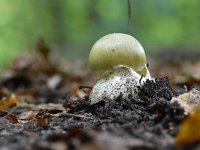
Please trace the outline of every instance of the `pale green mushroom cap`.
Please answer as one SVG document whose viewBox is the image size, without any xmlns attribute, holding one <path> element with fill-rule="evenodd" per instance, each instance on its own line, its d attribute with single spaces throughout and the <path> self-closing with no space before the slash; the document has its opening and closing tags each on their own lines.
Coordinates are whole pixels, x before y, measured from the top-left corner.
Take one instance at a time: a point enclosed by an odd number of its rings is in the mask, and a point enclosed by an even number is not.
<svg viewBox="0 0 200 150">
<path fill-rule="evenodd" d="M 129 35 L 120 33 L 112 33 L 114 34 L 109 34 L 99 39 L 93 46 L 90 52 L 89 57 L 89 64 L 92 70 L 96 72 L 101 72 L 112 71 L 114 66 L 121 65 L 127 66 L 132 68 L 137 72 L 145 76 L 146 74 L 146 70 L 145 66 L 146 62 L 146 58 L 144 50 L 140 43 L 133 37 Z"/>
</svg>

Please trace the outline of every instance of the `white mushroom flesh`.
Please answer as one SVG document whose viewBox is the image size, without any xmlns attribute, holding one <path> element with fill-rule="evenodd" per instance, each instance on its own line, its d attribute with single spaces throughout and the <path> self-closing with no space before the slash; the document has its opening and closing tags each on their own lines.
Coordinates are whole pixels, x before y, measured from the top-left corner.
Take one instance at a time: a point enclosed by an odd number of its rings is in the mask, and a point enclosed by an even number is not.
<svg viewBox="0 0 200 150">
<path fill-rule="evenodd" d="M 115 100 L 117 97 L 122 96 L 123 99 L 128 99 L 132 97 L 137 95 L 138 90 L 138 86 L 146 81 L 146 77 L 141 78 L 141 76 L 132 69 L 132 68 L 120 65 L 116 67 L 115 66 L 113 73 L 106 77 L 99 80 L 93 88 L 90 94 L 89 100 L 90 98 L 90 103 L 93 104 L 97 103 L 101 101 L 106 101 Z"/>
</svg>

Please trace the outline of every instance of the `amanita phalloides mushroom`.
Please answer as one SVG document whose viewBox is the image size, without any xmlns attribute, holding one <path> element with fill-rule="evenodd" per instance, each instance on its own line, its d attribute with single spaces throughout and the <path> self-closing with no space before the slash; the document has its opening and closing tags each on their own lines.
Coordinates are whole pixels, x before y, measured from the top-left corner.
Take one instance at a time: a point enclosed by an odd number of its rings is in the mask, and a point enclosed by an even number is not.
<svg viewBox="0 0 200 150">
<path fill-rule="evenodd" d="M 114 34 L 109 34 L 99 39 L 93 46 L 90 52 L 89 57 L 89 64 L 92 70 L 100 74 L 99 79 L 96 84 L 93 88 L 90 94 L 90 100 L 91 104 L 93 104 L 103 100 L 105 101 L 109 100 L 113 100 L 121 95 L 125 98 L 127 98 L 131 95 L 137 94 L 137 87 L 140 83 L 141 75 L 143 83 L 146 79 L 151 79 L 150 74 L 146 66 L 146 58 L 144 50 L 140 43 L 133 37 L 129 35 L 121 33 L 112 33 Z"/>
</svg>

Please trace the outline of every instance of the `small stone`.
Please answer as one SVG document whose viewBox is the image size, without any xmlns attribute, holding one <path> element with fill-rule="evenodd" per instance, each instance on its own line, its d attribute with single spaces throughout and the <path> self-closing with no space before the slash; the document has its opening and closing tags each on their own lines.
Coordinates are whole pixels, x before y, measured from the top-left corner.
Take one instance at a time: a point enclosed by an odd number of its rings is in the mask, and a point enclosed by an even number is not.
<svg viewBox="0 0 200 150">
<path fill-rule="evenodd" d="M 200 106 L 200 91 L 196 89 L 192 89 L 190 92 L 182 94 L 177 97 L 173 97 L 171 102 L 177 101 L 175 102 L 178 102 L 184 109 L 186 114 L 191 113 L 198 107 Z"/>
</svg>

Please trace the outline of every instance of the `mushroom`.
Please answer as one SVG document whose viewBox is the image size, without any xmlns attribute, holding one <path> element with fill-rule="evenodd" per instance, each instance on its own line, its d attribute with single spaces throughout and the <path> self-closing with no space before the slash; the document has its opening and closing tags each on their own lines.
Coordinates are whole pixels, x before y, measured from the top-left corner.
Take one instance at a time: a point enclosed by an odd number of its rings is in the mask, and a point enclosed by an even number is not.
<svg viewBox="0 0 200 150">
<path fill-rule="evenodd" d="M 121 95 L 125 98 L 127 98 L 131 95 L 137 94 L 137 87 L 141 78 L 143 82 L 147 79 L 152 79 L 146 65 L 146 58 L 144 50 L 140 43 L 133 37 L 129 35 L 121 33 L 112 33 L 114 34 L 109 34 L 101 38 L 95 43 L 90 52 L 89 57 L 89 64 L 92 70 L 99 74 L 99 79 L 96 84 L 93 88 L 90 94 L 90 100 L 91 104 L 97 103 L 102 100 L 106 101 L 107 100 L 113 100 Z"/>
<path fill-rule="evenodd" d="M 146 58 L 144 50 L 140 43 L 133 37 L 129 35 L 120 33 L 112 33 L 114 34 L 109 34 L 101 38 L 95 43 L 90 52 L 89 57 L 89 64 L 92 70 L 99 72 L 111 71 L 113 70 L 113 66 L 120 65 L 128 66 L 140 74 L 144 76 L 146 76 L 147 71 L 145 66 L 146 62 Z"/>
</svg>

